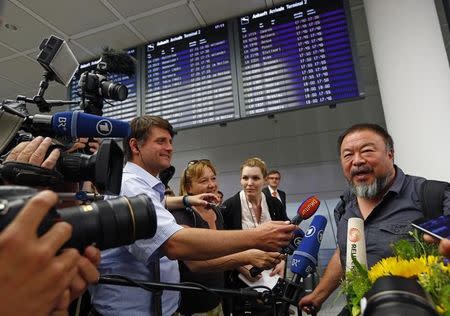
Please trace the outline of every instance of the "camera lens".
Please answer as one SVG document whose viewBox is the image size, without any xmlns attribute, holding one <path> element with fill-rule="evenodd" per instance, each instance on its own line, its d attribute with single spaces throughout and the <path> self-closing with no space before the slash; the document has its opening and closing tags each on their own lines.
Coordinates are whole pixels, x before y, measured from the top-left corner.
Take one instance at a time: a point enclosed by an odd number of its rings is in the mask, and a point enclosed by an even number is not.
<svg viewBox="0 0 450 316">
<path fill-rule="evenodd" d="M 155 235 L 157 227 L 157 218 L 154 206 L 150 198 L 143 193 L 134 197 L 122 197 L 114 199 L 95 202 L 91 204 L 58 209 L 51 209 L 41 223 L 38 229 L 38 236 L 44 235 L 56 222 L 65 221 L 72 225 L 72 237 L 62 248 L 75 247 L 82 252 L 86 246 L 93 244 L 102 250 L 130 244 L 139 239 L 149 239 Z M 37 189 L 21 186 L 1 186 L 0 191 L 0 232 L 11 222 L 24 206 L 30 197 L 36 193 Z"/>
<path fill-rule="evenodd" d="M 104 139 L 96 155 L 89 155 L 78 153 L 63 153 L 58 160 L 56 169 L 63 174 L 64 179 L 74 182 L 85 181 L 92 181 L 100 193 L 111 194 L 119 194 L 121 185 L 123 163 L 123 152 L 115 141 L 108 139 Z"/>
<path fill-rule="evenodd" d="M 128 95 L 128 90 L 126 86 L 122 84 L 118 83 L 115 83 L 111 81 L 102 81 L 101 84 L 101 94 L 104 98 L 109 99 L 111 99 L 117 101 L 122 101 L 126 99 Z"/>
<path fill-rule="evenodd" d="M 421 287 L 416 280 L 393 276 L 388 276 L 386 277 L 381 277 L 375 282 L 373 286 L 366 295 L 367 301 L 367 306 L 363 314 L 366 316 L 392 316 L 403 315 L 426 316 L 436 316 L 438 315 L 430 303 L 425 292 Z"/>
<path fill-rule="evenodd" d="M 96 202 L 91 204 L 61 209 L 56 211 L 56 216 L 53 221 L 65 221 L 71 224 L 73 228 L 72 237 L 63 247 L 73 247 L 81 250 L 93 243 L 101 250 L 132 244 L 135 240 L 152 238 L 156 232 L 157 222 L 155 210 L 151 199 L 142 194 L 131 198 L 126 197 Z"/>
</svg>

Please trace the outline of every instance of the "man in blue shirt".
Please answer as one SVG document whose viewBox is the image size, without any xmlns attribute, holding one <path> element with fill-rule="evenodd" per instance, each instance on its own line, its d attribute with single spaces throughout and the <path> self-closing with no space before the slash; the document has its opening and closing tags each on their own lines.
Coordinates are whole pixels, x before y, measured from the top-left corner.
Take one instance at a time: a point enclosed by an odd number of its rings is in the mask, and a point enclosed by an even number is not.
<svg viewBox="0 0 450 316">
<path fill-rule="evenodd" d="M 317 311 L 328 297 L 339 285 L 344 275 L 346 261 L 347 225 L 349 218 L 356 217 L 363 219 L 366 245 L 367 260 L 369 268 L 382 259 L 393 255 L 390 244 L 400 239 L 408 237 L 408 231 L 412 230 L 411 221 L 423 217 L 421 201 L 419 197 L 421 185 L 425 180 L 424 178 L 407 175 L 398 167 L 394 163 L 394 145 L 391 136 L 380 126 L 373 124 L 358 124 L 349 128 L 339 137 L 338 144 L 341 163 L 344 175 L 349 184 L 349 188 L 341 198 L 343 202 L 335 208 L 335 214 L 337 225 L 337 233 L 338 247 L 330 261 L 320 282 L 313 292 L 300 300 L 299 304 L 306 312 L 310 312 L 313 305 Z M 450 186 L 444 193 L 443 206 L 443 214 L 450 214 Z"/>
<path fill-rule="evenodd" d="M 159 172 L 171 166 L 173 129 L 169 122 L 159 117 L 146 115 L 135 119 L 131 122 L 132 133 L 123 146 L 128 160 L 123 173 L 121 195 L 131 196 L 144 193 L 152 199 L 158 219 L 157 231 L 153 239 L 139 240 L 131 245 L 103 251 L 99 269 L 102 274 L 118 274 L 141 280 L 154 280 L 154 267 L 165 254 L 169 259 L 194 260 L 204 260 L 222 256 L 252 248 L 257 248 L 268 251 L 276 251 L 288 243 L 295 226 L 282 222 L 270 222 L 254 230 L 242 231 L 223 231 L 189 228 L 183 228 L 175 223 L 175 218 L 164 208 L 164 186 L 157 177 Z M 93 307 L 99 315 L 137 315 L 157 315 L 151 293 L 139 288 L 126 287 L 100 284 L 91 289 Z M 166 199 L 167 206 L 171 208 L 181 207 L 185 204 L 202 204 L 209 203 L 204 199 L 211 198 L 210 193 L 199 196 L 173 197 Z M 179 282 L 178 262 L 164 258 L 161 265 L 161 281 Z M 178 293 L 165 291 L 162 300 L 162 315 L 172 315 L 178 307 Z"/>
</svg>

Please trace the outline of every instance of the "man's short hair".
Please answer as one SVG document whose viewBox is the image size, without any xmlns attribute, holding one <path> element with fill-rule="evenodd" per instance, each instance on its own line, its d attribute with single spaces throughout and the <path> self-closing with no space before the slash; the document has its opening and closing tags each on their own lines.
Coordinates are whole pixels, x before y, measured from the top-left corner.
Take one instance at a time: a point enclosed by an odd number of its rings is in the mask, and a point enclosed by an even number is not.
<svg viewBox="0 0 450 316">
<path fill-rule="evenodd" d="M 392 138 L 390 134 L 381 126 L 377 124 L 365 123 L 357 124 L 352 126 L 345 131 L 339 136 L 338 141 L 338 152 L 340 156 L 341 145 L 344 139 L 347 135 L 357 132 L 362 131 L 366 131 L 366 130 L 374 132 L 382 138 L 385 144 L 388 151 L 394 152 L 394 143 Z"/>
<path fill-rule="evenodd" d="M 132 153 L 129 143 L 130 139 L 135 138 L 139 144 L 143 144 L 148 138 L 150 136 L 151 128 L 156 127 L 163 129 L 169 132 L 172 138 L 174 137 L 174 133 L 172 125 L 166 120 L 158 116 L 147 115 L 143 115 L 135 118 L 130 122 L 131 128 L 131 132 L 129 137 L 124 139 L 123 146 L 125 155 L 127 160 L 129 160 L 132 158 L 131 151 Z"/>
<path fill-rule="evenodd" d="M 278 174 L 278 175 L 281 179 L 281 174 L 278 170 L 272 169 L 274 170 L 270 170 L 267 174 L 267 177 L 274 174 Z"/>
</svg>

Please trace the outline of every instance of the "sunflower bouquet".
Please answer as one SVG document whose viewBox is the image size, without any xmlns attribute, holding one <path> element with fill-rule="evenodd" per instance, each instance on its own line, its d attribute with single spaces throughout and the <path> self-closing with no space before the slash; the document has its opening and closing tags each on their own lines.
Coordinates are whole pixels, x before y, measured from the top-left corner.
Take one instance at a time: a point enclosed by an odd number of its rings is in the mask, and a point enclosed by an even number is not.
<svg viewBox="0 0 450 316">
<path fill-rule="evenodd" d="M 361 300 L 377 279 L 384 276 L 398 276 L 406 278 L 414 278 L 431 297 L 435 305 L 437 312 L 442 315 L 450 316 L 450 266 L 445 263 L 443 257 L 439 255 L 436 245 L 425 243 L 417 231 L 409 233 L 413 237 L 412 241 L 402 240 L 397 241 L 393 246 L 395 256 L 383 259 L 373 266 L 368 270 L 354 259 L 354 266 L 351 270 L 347 272 L 345 278 L 342 282 L 342 288 L 347 297 L 347 303 L 352 315 L 356 316 L 361 314 L 360 303 Z"/>
</svg>

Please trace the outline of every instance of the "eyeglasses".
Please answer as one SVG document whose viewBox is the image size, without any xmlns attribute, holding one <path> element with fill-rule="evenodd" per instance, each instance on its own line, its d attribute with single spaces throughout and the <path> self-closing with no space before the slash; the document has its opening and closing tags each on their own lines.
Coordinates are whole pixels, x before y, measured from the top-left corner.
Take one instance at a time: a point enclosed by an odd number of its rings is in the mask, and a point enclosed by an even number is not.
<svg viewBox="0 0 450 316">
<path fill-rule="evenodd" d="M 185 170 L 186 170 L 190 167 L 200 162 L 211 163 L 210 160 L 206 159 L 202 159 L 198 160 L 192 160 L 188 162 Z"/>
<path fill-rule="evenodd" d="M 198 163 L 203 162 L 209 164 L 211 164 L 210 160 L 206 159 L 201 159 L 197 160 L 192 160 L 188 162 L 186 168 L 184 170 L 184 178 L 186 182 L 186 174 L 188 169 Z"/>
</svg>

